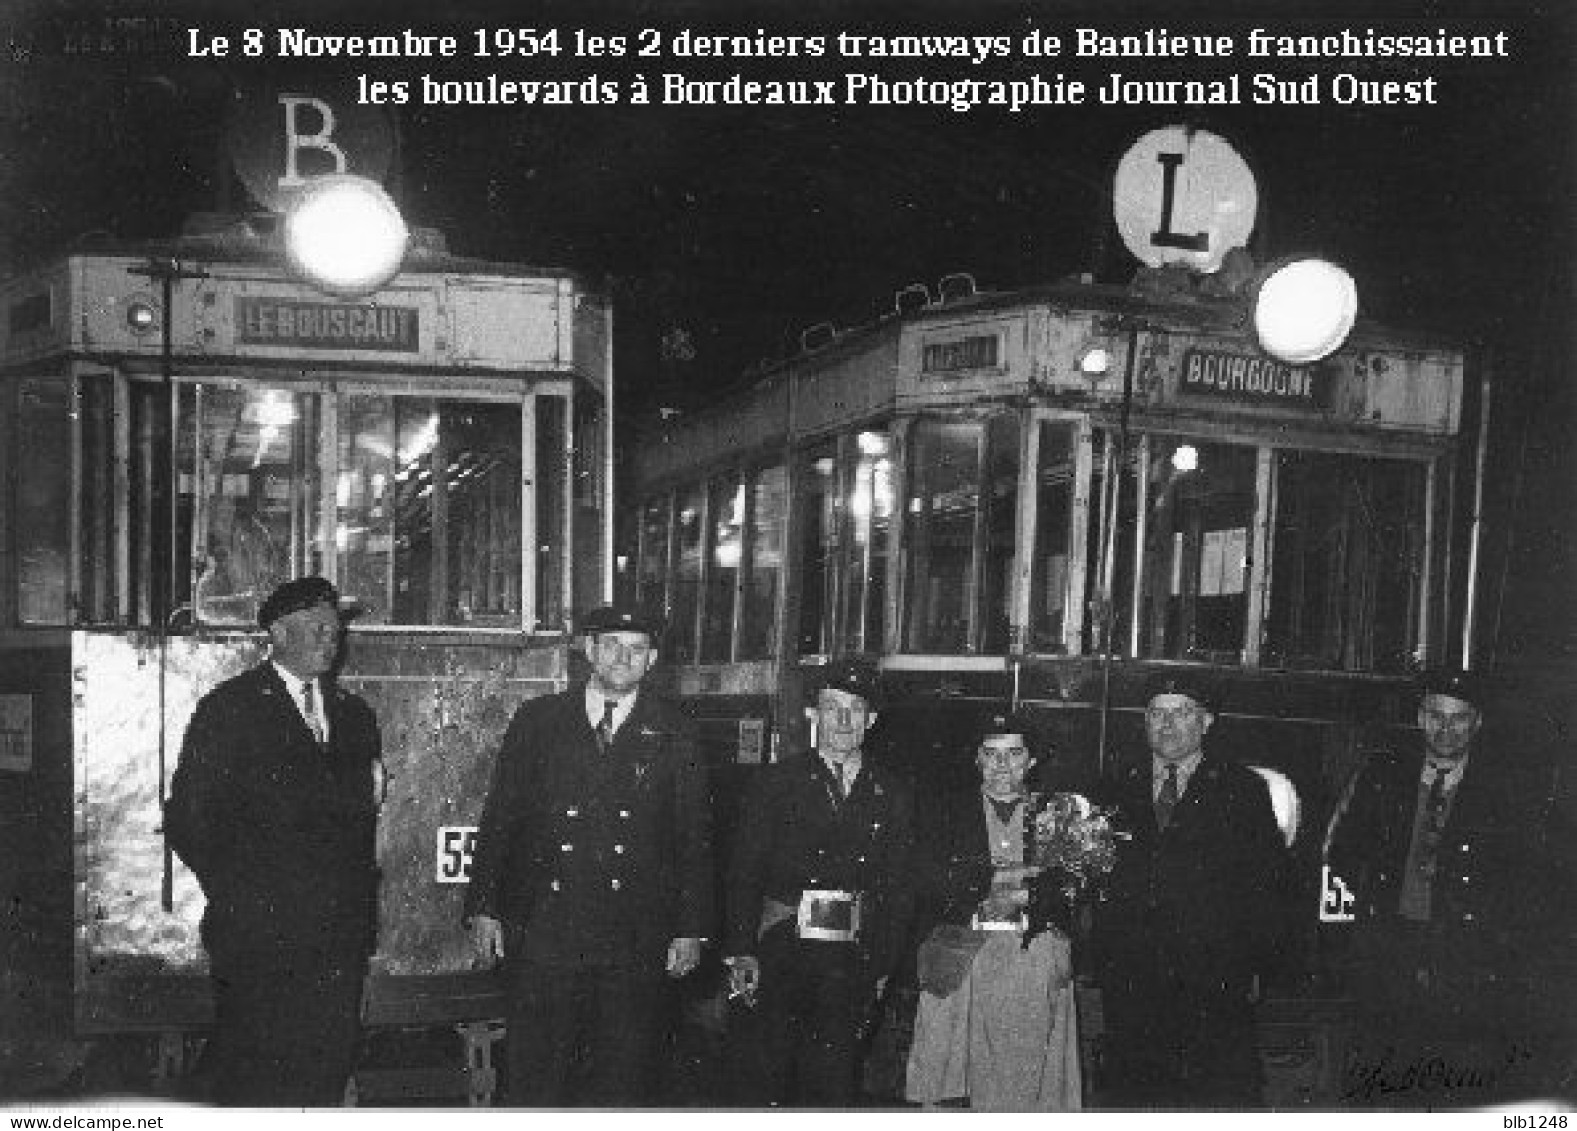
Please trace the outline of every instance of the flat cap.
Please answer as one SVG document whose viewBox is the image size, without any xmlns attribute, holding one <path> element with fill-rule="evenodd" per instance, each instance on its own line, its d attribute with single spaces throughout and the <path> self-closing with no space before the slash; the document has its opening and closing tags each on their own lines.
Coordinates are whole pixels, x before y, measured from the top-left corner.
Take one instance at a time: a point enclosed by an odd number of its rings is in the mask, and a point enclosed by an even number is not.
<svg viewBox="0 0 1577 1131">
<path fill-rule="evenodd" d="M 645 633 L 654 643 L 661 637 L 663 626 L 661 618 L 636 606 L 618 604 L 597 607 L 585 612 L 580 616 L 577 627 L 579 634 L 588 636 L 616 632 Z"/>
<path fill-rule="evenodd" d="M 1177 695 L 1186 696 L 1204 710 L 1214 712 L 1217 708 L 1217 693 L 1213 681 L 1201 673 L 1190 671 L 1170 671 L 1156 674 L 1150 678 L 1146 684 L 1143 701 L 1146 705 L 1161 695 Z"/>
<path fill-rule="evenodd" d="M 814 686 L 817 694 L 822 690 L 835 690 L 858 696 L 866 701 L 867 705 L 874 709 L 879 706 L 881 699 L 881 683 L 879 671 L 874 663 L 860 658 L 850 657 L 834 661 L 825 668 L 819 681 Z"/>
<path fill-rule="evenodd" d="M 359 614 L 361 609 L 352 602 L 344 603 L 333 583 L 320 576 L 307 576 L 286 581 L 273 590 L 263 602 L 258 613 L 258 625 L 265 630 L 282 617 L 304 610 L 326 604 L 346 620 Z"/>
<path fill-rule="evenodd" d="M 1030 722 L 1022 713 L 1003 710 L 990 712 L 978 721 L 975 737 L 978 744 L 992 737 L 1015 735 L 1021 736 L 1028 742 L 1031 735 Z"/>
<path fill-rule="evenodd" d="M 1484 704 L 1484 684 L 1476 673 L 1460 669 L 1437 669 L 1423 673 L 1418 679 L 1416 686 L 1420 696 L 1439 695 L 1457 699 L 1481 710 Z"/>
</svg>

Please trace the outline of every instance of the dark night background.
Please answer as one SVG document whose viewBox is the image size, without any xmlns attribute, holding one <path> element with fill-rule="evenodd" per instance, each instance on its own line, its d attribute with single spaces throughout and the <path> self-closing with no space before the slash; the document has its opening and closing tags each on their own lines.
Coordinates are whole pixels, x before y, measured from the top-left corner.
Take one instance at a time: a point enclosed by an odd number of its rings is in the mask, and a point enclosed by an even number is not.
<svg viewBox="0 0 1577 1131">
<path fill-rule="evenodd" d="M 267 59 L 187 60 L 177 22 L 220 32 L 251 26 L 372 33 L 409 26 L 427 32 L 523 25 L 629 33 L 643 26 L 734 33 L 996 33 L 1114 31 L 1329 33 L 1343 28 L 1509 35 L 1510 58 L 1407 61 L 1229 59 L 1228 67 L 1297 78 L 1313 69 L 1400 78 L 1437 76 L 1440 105 L 1415 107 L 1270 106 L 977 108 L 761 107 L 394 107 L 401 145 L 391 186 L 411 223 L 441 230 L 456 254 L 577 270 L 616 302 L 616 374 L 624 426 L 664 408 L 695 406 L 763 360 L 790 355 L 810 324 L 859 325 L 890 309 L 897 288 L 967 270 L 988 290 L 1038 283 L 1083 270 L 1122 283 L 1136 266 L 1116 235 L 1106 194 L 1117 158 L 1145 130 L 1181 121 L 1216 130 L 1240 148 L 1260 178 L 1259 258 L 1315 249 L 1343 262 L 1357 278 L 1365 317 L 1485 348 L 1495 365 L 1482 648 L 1495 663 L 1542 664 L 1575 675 L 1572 624 L 1572 358 L 1573 12 L 1570 3 L 1320 5 L 1043 3 L 725 4 L 719 0 L 583 5 L 130 4 L 0 3 L 0 267 L 15 272 L 93 232 L 131 239 L 173 235 L 190 212 L 252 208 L 224 161 L 219 132 L 236 89 L 297 76 L 351 91 L 358 71 L 383 79 L 492 73 L 513 79 L 683 71 L 693 77 L 804 78 L 857 69 L 894 77 L 926 73 L 919 60 L 578 60 L 370 59 L 289 72 Z M 1093 82 L 1111 70 L 1138 77 L 1209 77 L 1210 62 L 1071 57 L 938 68 L 939 77 L 1020 78 L 1035 69 Z M 141 36 L 138 46 L 70 52 L 107 26 L 111 39 Z"/>
</svg>

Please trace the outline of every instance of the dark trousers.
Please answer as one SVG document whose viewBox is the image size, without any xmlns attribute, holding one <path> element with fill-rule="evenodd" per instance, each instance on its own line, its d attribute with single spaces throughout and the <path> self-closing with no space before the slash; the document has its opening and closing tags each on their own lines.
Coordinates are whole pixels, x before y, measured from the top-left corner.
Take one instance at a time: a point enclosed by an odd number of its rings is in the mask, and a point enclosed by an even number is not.
<svg viewBox="0 0 1577 1131">
<path fill-rule="evenodd" d="M 651 1075 L 663 1040 L 667 989 L 662 974 L 614 967 L 544 963 L 518 959 L 507 963 L 509 1010 L 507 1036 L 508 1103 L 514 1106 L 549 1107 L 637 1107 L 652 1101 Z"/>
<path fill-rule="evenodd" d="M 216 1026 L 209 1060 L 213 1074 L 213 1099 L 224 1106 L 273 1107 L 336 1106 L 342 1103 L 346 1083 L 355 1066 L 360 1036 L 360 1008 L 365 962 L 360 957 L 299 953 L 253 953 L 214 958 L 213 979 L 216 998 Z"/>
<path fill-rule="evenodd" d="M 848 1107 L 856 1104 L 861 1063 L 860 1030 L 871 1003 L 871 991 L 855 946 L 843 943 L 801 942 L 787 925 L 769 933 L 760 944 L 761 981 L 755 1008 L 736 1006 L 729 1017 L 730 1043 L 736 1049 L 735 1103 L 745 1106 Z"/>
</svg>

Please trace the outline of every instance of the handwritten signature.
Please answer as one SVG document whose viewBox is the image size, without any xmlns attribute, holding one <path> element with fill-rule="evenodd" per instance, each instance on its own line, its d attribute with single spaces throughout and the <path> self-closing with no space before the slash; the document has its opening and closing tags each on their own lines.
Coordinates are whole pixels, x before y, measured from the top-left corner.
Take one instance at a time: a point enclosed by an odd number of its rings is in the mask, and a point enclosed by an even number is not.
<svg viewBox="0 0 1577 1131">
<path fill-rule="evenodd" d="M 1494 1086 L 1505 1072 L 1518 1062 L 1532 1058 L 1532 1052 L 1518 1044 L 1505 1050 L 1498 1063 L 1459 1062 L 1443 1055 L 1430 1053 L 1408 1057 L 1400 1056 L 1395 1047 L 1389 1047 L 1373 1061 L 1348 1064 L 1348 1082 L 1342 1096 L 1343 1101 L 1371 1101 L 1379 1097 L 1423 1093 L 1449 1094 L 1454 1092 L 1481 1091 Z"/>
</svg>

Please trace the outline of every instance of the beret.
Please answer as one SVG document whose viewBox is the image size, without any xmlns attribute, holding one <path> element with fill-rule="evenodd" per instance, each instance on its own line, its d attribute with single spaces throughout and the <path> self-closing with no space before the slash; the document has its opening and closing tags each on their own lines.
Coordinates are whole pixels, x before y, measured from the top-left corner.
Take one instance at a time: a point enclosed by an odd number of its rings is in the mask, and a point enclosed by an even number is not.
<svg viewBox="0 0 1577 1131">
<path fill-rule="evenodd" d="M 342 608 L 341 598 L 334 584 L 322 576 L 307 576 L 286 581 L 274 589 L 262 603 L 257 617 L 260 628 L 267 630 L 276 621 L 293 613 L 326 604 L 347 619 L 358 614 L 360 610 L 354 607 Z"/>
<path fill-rule="evenodd" d="M 1186 696 L 1204 710 L 1214 712 L 1217 708 L 1217 694 L 1213 682 L 1201 673 L 1190 671 L 1167 671 L 1152 676 L 1145 686 L 1144 703 L 1148 704 L 1158 696 L 1167 695 L 1177 695 Z"/>
</svg>

